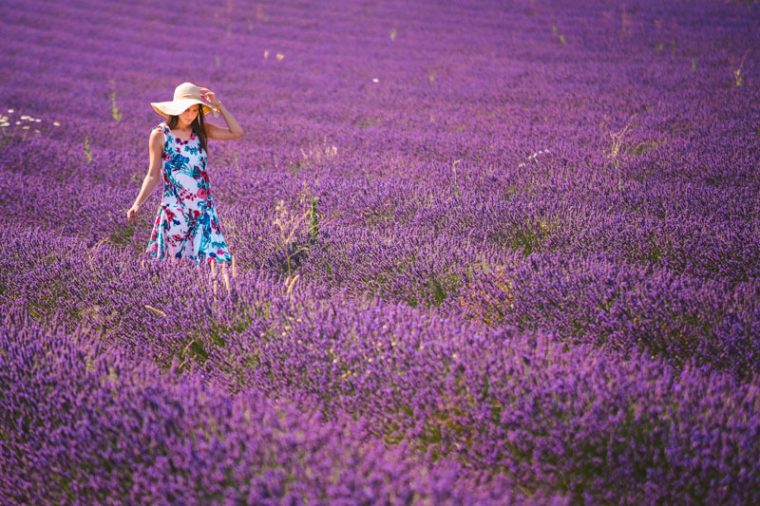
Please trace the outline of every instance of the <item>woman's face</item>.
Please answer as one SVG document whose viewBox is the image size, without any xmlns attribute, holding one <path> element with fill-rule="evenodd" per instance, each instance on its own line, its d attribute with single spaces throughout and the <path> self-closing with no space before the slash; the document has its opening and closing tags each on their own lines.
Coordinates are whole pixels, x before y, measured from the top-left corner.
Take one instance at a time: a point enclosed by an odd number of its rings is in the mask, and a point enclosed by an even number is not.
<svg viewBox="0 0 760 506">
<path fill-rule="evenodd" d="M 188 126 L 195 120 L 199 113 L 199 104 L 194 104 L 188 108 L 180 114 L 180 119 L 182 123 Z"/>
</svg>

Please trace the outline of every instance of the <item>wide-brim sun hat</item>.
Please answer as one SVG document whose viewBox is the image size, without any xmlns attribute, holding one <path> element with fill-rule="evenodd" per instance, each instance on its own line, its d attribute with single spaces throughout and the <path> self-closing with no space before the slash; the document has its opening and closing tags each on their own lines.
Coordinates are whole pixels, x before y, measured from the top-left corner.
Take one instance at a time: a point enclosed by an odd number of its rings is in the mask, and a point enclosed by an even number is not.
<svg viewBox="0 0 760 506">
<path fill-rule="evenodd" d="M 176 87 L 174 93 L 174 97 L 172 101 L 152 102 L 150 104 L 154 111 L 160 115 L 168 119 L 172 116 L 178 116 L 189 107 L 195 104 L 200 104 L 203 110 L 204 116 L 212 112 L 216 112 L 215 108 L 202 99 L 199 87 L 190 82 L 184 82 Z"/>
</svg>

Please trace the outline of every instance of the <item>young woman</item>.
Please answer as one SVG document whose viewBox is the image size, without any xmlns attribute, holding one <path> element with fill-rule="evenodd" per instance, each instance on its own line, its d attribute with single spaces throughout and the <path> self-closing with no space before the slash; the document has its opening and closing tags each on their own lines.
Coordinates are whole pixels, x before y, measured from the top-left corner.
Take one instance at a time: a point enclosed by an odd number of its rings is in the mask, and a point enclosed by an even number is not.
<svg viewBox="0 0 760 506">
<path fill-rule="evenodd" d="M 127 212 L 127 222 L 135 223 L 140 207 L 150 195 L 161 177 L 163 181 L 164 192 L 153 226 L 146 252 L 152 259 L 187 259 L 198 265 L 205 263 L 229 263 L 232 259 L 212 197 L 207 164 L 207 139 L 226 140 L 238 140 L 245 134 L 239 124 L 212 91 L 186 81 L 175 88 L 173 101 L 151 103 L 152 108 L 166 119 L 152 129 L 149 140 L 149 152 L 150 164 L 141 189 L 133 205 Z M 220 111 L 229 128 L 224 128 L 205 122 L 204 115 L 212 110 Z"/>
</svg>

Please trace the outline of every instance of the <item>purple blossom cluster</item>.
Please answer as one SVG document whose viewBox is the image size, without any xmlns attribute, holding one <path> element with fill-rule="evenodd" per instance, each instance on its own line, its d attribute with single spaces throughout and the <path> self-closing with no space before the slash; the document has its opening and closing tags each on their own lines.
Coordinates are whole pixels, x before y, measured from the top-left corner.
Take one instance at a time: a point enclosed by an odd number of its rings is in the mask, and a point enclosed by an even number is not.
<svg viewBox="0 0 760 506">
<path fill-rule="evenodd" d="M 425 476 L 440 472 L 450 477 L 441 490 L 412 492 L 413 503 L 426 497 L 457 503 L 498 501 L 513 493 L 516 501 L 667 502 L 708 500 L 715 503 L 741 503 L 755 498 L 756 482 L 758 380 L 742 380 L 691 360 L 679 368 L 634 349 L 625 356 L 590 342 L 570 345 L 554 335 L 519 331 L 511 326 L 496 326 L 377 299 L 360 302 L 345 292 L 330 295 L 318 286 L 296 285 L 290 292 L 276 276 L 250 270 L 234 279 L 226 296 L 214 296 L 213 285 L 190 266 L 171 271 L 155 264 L 141 270 L 137 259 L 125 259 L 119 247 L 108 245 L 78 268 L 73 239 L 61 238 L 52 242 L 62 255 L 49 270 L 36 232 L 16 232 L 3 238 L 10 258 L 20 242 L 40 245 L 32 250 L 39 262 L 11 281 L 3 279 L 4 286 L 25 302 L 8 303 L 11 317 L 4 324 L 4 342 L 16 344 L 9 356 L 21 361 L 27 346 L 65 342 L 75 350 L 31 353 L 80 357 L 79 369 L 87 370 L 88 357 L 108 356 L 103 363 L 122 363 L 121 372 L 150 366 L 150 380 L 133 380 L 144 389 L 157 384 L 205 390 L 209 398 L 265 399 L 311 415 L 315 426 L 351 431 L 350 441 L 372 441 L 389 462 L 406 462 L 410 469 L 428 466 Z M 55 363 L 33 377 L 60 385 L 59 395 L 82 395 L 94 386 L 73 387 L 67 379 L 56 380 Z M 28 406 L 17 404 L 21 398 L 41 399 L 46 407 L 55 396 L 39 393 L 6 398 L 9 428 Z M 189 495 L 185 500 L 215 500 L 237 492 L 239 482 L 222 481 L 207 489 L 223 488 L 217 495 Z M 33 367 L 8 365 L 7 384 L 25 385 Z M 230 468 L 254 466 L 251 460 L 239 461 L 234 449 L 219 450 Z M 389 471 L 400 483 L 418 483 L 412 473 Z M 173 497 L 174 492 L 162 489 L 146 492 L 148 498 Z M 322 487 L 301 476 L 292 478 L 314 492 Z M 343 493 L 352 501 L 361 500 L 362 486 Z M 372 490 L 374 500 L 396 502 L 382 490 Z M 40 445 L 54 445 L 43 430 Z M 52 330 L 45 330 L 31 317 L 48 322 Z M 320 490 L 326 502 L 341 498 Z M 111 309 L 116 307 L 135 308 L 122 314 Z M 299 489 L 298 501 L 312 497 Z M 63 370 L 80 370 L 68 362 Z M 150 444 L 139 438 L 136 447 Z M 235 425 L 226 431 L 241 432 Z"/>
<path fill-rule="evenodd" d="M 557 1 L 391 2 L 186 2 L 173 9 L 142 0 L 125 5 L 88 0 L 61 3 L 6 1 L 0 61 L 0 213 L 0 504 L 760 504 L 760 179 L 760 105 L 758 5 L 750 2 Z M 242 140 L 209 144 L 209 175 L 222 227 L 237 267 L 234 275 L 147 259 L 144 252 L 161 192 L 146 201 L 134 226 L 124 219 L 147 168 L 146 140 L 159 120 L 148 103 L 170 99 L 174 86 L 187 80 L 214 90 L 247 133 Z"/>
<path fill-rule="evenodd" d="M 417 460 L 400 446 L 388 450 L 380 441 L 364 442 L 365 426 L 346 419 L 325 424 L 317 412 L 306 412 L 291 402 L 269 400 L 261 391 L 252 390 L 237 396 L 204 385 L 199 376 L 187 375 L 179 381 L 161 373 L 151 361 L 132 361 L 104 346 L 95 333 L 67 333 L 53 324 L 47 330 L 17 310 L 6 315 L 1 332 L 5 350 L 0 360 L 0 379 L 11 388 L 3 393 L 3 472 L 0 484 L 4 503 L 35 504 L 73 503 L 80 504 L 207 504 L 212 503 L 259 504 L 303 503 L 318 504 L 354 504 L 363 502 L 492 503 L 504 499 L 525 500 L 525 494 L 513 493 L 506 486 L 486 487 L 465 477 L 455 463 L 421 471 Z M 564 503 L 561 497 L 544 498 L 558 504 Z"/>
</svg>

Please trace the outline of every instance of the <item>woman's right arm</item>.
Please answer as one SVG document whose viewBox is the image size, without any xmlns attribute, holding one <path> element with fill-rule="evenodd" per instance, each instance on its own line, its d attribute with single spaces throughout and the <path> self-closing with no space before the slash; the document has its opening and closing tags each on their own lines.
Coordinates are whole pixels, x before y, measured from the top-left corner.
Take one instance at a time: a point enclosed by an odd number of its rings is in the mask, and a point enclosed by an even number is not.
<svg viewBox="0 0 760 506">
<path fill-rule="evenodd" d="M 129 223 L 135 223 L 140 207 L 151 194 L 159 180 L 160 170 L 162 162 L 164 135 L 160 129 L 154 129 L 151 133 L 149 140 L 149 167 L 148 172 L 145 177 L 140 191 L 133 205 L 127 212 L 127 219 Z"/>
</svg>

